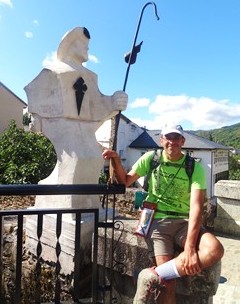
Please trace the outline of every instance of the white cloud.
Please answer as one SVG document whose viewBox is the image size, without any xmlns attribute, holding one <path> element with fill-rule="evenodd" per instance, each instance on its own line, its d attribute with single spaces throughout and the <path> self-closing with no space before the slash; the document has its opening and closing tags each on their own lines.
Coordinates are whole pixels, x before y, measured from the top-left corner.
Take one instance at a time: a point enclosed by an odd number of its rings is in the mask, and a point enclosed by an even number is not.
<svg viewBox="0 0 240 304">
<path fill-rule="evenodd" d="M 29 39 L 33 38 L 34 35 L 32 31 L 26 31 L 25 34 L 26 39 L 27 38 L 31 38 Z M 38 26 L 38 21 L 37 20 L 33 20 L 33 22 L 34 26 Z"/>
<path fill-rule="evenodd" d="M 135 118 L 129 117 L 128 118 L 139 126 L 142 127 L 146 128 L 150 130 L 157 130 L 162 128 L 161 124 L 159 124 L 156 118 L 154 118 L 151 120 L 143 119 L 139 118 Z"/>
<path fill-rule="evenodd" d="M 12 1 L 10 0 L 0 0 L 0 5 L 6 5 L 12 8 L 13 6 Z"/>
<path fill-rule="evenodd" d="M 88 56 L 88 60 L 93 63 L 100 63 L 99 59 L 94 55 L 90 54 Z"/>
<path fill-rule="evenodd" d="M 43 67 L 47 67 L 53 65 L 58 61 L 57 58 L 57 53 L 56 51 L 54 52 L 49 53 L 51 54 L 47 54 L 47 55 L 43 61 L 42 64 Z"/>
<path fill-rule="evenodd" d="M 45 67 L 53 65 L 54 65 L 57 61 L 59 65 L 59 62 L 57 58 L 57 52 L 55 51 L 48 54 L 47 54 L 46 58 L 43 60 L 42 65 Z M 99 61 L 96 56 L 92 55 L 89 55 L 89 61 L 96 63 L 99 63 Z M 86 61 L 84 64 L 83 62 L 83 66 L 86 66 L 87 65 Z"/>
<path fill-rule="evenodd" d="M 132 102 L 129 106 L 132 108 L 146 107 L 150 104 L 150 100 L 147 98 L 138 98 L 133 101 L 135 102 Z"/>
<path fill-rule="evenodd" d="M 144 126 L 150 129 L 161 129 L 165 123 L 173 122 L 177 124 L 182 124 L 187 129 L 197 130 L 198 129 L 205 129 L 205 130 L 222 127 L 228 125 L 234 124 L 240 121 L 240 104 L 230 102 L 229 100 L 217 100 L 206 97 L 191 97 L 183 95 L 177 96 L 170 96 L 158 95 L 154 102 L 150 103 L 148 110 L 152 119 L 148 120 L 139 118 L 129 118 L 142 127 Z"/>
<path fill-rule="evenodd" d="M 28 31 L 29 32 L 25 32 L 25 37 L 28 38 L 33 38 L 33 33 Z"/>
</svg>

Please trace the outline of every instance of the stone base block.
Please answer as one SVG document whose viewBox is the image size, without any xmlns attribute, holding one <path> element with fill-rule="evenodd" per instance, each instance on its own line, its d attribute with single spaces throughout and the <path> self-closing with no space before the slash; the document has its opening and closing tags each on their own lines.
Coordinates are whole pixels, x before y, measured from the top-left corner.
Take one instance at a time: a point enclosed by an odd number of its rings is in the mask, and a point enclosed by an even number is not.
<svg viewBox="0 0 240 304">
<path fill-rule="evenodd" d="M 37 232 L 37 216 L 35 215 L 28 216 L 26 223 L 26 248 L 32 253 L 37 256 L 37 249 L 41 248 L 40 256 L 45 261 L 56 263 L 58 258 L 61 265 L 61 271 L 65 274 L 71 274 L 74 269 L 75 243 L 75 221 L 68 215 L 63 215 L 60 231 L 56 231 L 56 214 L 43 215 L 43 223 L 42 232 Z M 90 213 L 84 213 L 81 217 L 81 223 L 80 227 L 81 231 L 80 240 L 80 267 L 82 266 L 89 265 L 92 261 L 92 237 L 94 229 L 94 216 Z M 105 210 L 99 212 L 99 216 L 100 220 L 104 218 L 105 214 Z M 56 251 L 60 249 L 60 253 Z M 56 236 L 59 235 L 59 238 Z"/>
</svg>

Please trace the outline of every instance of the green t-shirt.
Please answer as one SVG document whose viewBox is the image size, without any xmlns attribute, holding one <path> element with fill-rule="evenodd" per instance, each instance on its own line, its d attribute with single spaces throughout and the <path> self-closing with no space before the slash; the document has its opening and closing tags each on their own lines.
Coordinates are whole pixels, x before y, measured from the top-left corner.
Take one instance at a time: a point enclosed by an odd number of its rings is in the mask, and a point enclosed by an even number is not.
<svg viewBox="0 0 240 304">
<path fill-rule="evenodd" d="M 184 164 L 187 155 L 183 155 L 182 159 L 176 162 L 171 162 L 167 159 L 164 151 L 162 151 L 160 165 L 154 169 L 149 179 L 149 188 L 146 200 L 150 202 L 157 203 L 157 209 L 155 213 L 155 218 L 188 218 L 187 214 L 189 213 L 190 205 L 189 180 Z M 192 175 L 191 189 L 206 189 L 206 181 L 204 168 L 199 162 L 195 161 L 194 171 Z M 150 169 L 150 163 L 154 153 L 151 151 L 145 153 L 133 166 L 132 168 L 137 175 L 145 177 Z"/>
</svg>

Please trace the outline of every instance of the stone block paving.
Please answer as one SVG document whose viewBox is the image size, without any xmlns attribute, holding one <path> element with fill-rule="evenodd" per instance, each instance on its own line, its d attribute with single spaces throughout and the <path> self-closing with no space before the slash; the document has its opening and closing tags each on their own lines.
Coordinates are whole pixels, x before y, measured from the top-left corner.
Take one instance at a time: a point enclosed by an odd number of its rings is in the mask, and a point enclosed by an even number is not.
<svg viewBox="0 0 240 304">
<path fill-rule="evenodd" d="M 222 261 L 221 272 L 221 276 L 216 295 L 213 298 L 213 304 L 240 304 L 240 236 L 237 238 L 227 236 L 217 235 L 217 237 L 222 243 L 224 247 L 225 251 Z"/>
</svg>

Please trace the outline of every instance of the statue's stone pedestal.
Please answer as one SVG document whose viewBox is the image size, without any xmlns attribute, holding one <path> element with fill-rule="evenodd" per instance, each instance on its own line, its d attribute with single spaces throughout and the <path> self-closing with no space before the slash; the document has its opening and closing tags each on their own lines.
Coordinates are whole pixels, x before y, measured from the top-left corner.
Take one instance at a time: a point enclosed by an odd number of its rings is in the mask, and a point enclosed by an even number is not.
<svg viewBox="0 0 240 304">
<path fill-rule="evenodd" d="M 113 297 L 120 298 L 122 304 L 132 303 L 136 290 L 136 283 L 137 275 L 141 269 L 153 266 L 153 264 L 149 256 L 149 249 L 151 250 L 143 237 L 134 235 L 134 230 L 136 226 L 136 220 L 125 219 L 121 221 L 123 225 L 119 225 L 120 229 L 115 231 L 114 238 L 114 247 L 115 249 L 113 255 L 114 259 L 113 272 Z M 197 276 L 185 277 L 177 280 L 177 289 L 176 293 L 177 299 L 177 304 L 208 304 L 212 303 L 212 298 L 215 294 L 217 290 L 220 276 L 221 266 L 221 262 L 207 269 Z M 103 265 L 106 265 L 107 269 L 103 271 L 109 280 L 110 277 L 110 272 L 109 257 L 111 254 L 111 238 L 107 239 L 106 251 L 104 250 L 105 246 L 104 239 L 105 233 L 103 229 L 100 229 L 99 234 L 98 265 L 99 263 L 101 269 Z"/>
<path fill-rule="evenodd" d="M 214 221 L 214 229 L 218 232 L 226 234 L 233 236 L 240 236 L 240 181 L 220 180 L 215 185 L 215 194 L 217 197 L 217 216 Z"/>
<path fill-rule="evenodd" d="M 32 253 L 37 256 L 37 249 L 41 243 L 42 249 L 39 256 L 45 261 L 48 261 L 52 263 L 56 263 L 58 258 L 61 265 L 61 272 L 65 274 L 71 274 L 74 270 L 75 242 L 75 229 L 76 223 L 74 219 L 68 215 L 63 215 L 62 220 L 61 230 L 57 232 L 56 229 L 56 214 L 43 215 L 43 223 L 42 232 L 39 240 L 37 234 L 37 216 L 33 215 L 29 216 L 26 222 L 26 248 Z M 81 217 L 81 223 L 80 227 L 81 231 L 80 238 L 80 267 L 88 266 L 92 261 L 92 237 L 94 229 L 94 215 L 91 213 L 83 213 Z M 105 215 L 105 210 L 99 210 L 99 220 L 103 219 Z M 55 250 L 59 248 L 58 241 L 61 249 L 60 254 Z M 59 233 L 59 240 L 57 237 L 57 233 Z"/>
</svg>

